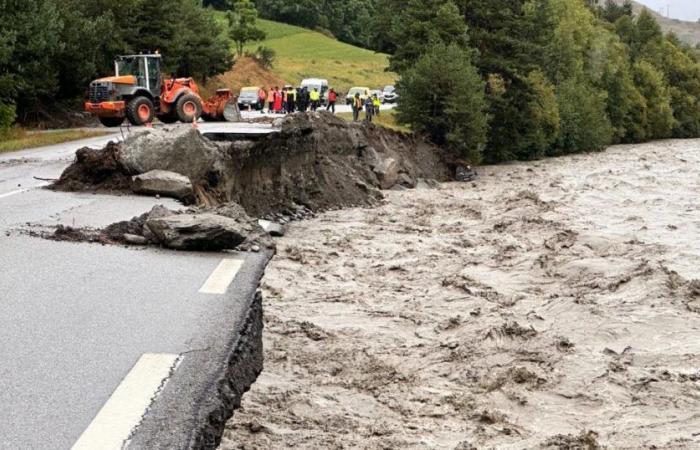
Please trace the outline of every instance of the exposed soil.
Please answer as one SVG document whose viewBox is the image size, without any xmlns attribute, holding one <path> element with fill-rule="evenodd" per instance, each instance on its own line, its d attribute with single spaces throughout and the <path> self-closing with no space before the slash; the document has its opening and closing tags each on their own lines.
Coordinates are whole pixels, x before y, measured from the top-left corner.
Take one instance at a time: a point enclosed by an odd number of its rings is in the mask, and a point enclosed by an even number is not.
<svg viewBox="0 0 700 450">
<path fill-rule="evenodd" d="M 228 179 L 218 185 L 225 190 L 227 198 L 240 204 L 252 215 L 261 216 L 300 204 L 314 211 L 373 205 L 383 197 L 379 190 L 383 181 L 374 169 L 380 160 L 394 159 L 399 167 L 398 172 L 411 180 L 422 178 L 448 180 L 450 172 L 442 154 L 436 147 L 410 135 L 371 125 L 351 124 L 328 113 L 291 114 L 282 121 L 282 132 L 270 135 L 250 147 L 233 153 Z"/>
<path fill-rule="evenodd" d="M 91 149 L 87 147 L 77 150 L 75 162 L 64 171 L 58 180 L 48 188 L 63 191 L 81 191 L 102 192 L 131 191 L 132 179 L 124 170 L 118 159 L 118 154 L 120 147 L 119 143 L 109 142 L 106 147 L 100 150 Z"/>
<path fill-rule="evenodd" d="M 233 219 L 242 224 L 247 225 L 251 232 L 246 235 L 245 241 L 233 248 L 226 247 L 224 243 L 216 241 L 216 236 L 195 243 L 195 247 L 188 249 L 203 251 L 227 249 L 245 251 L 275 251 L 275 245 L 271 237 L 260 227 L 255 220 L 248 217 L 240 206 L 235 204 L 231 204 L 213 208 L 190 208 L 177 211 L 172 211 L 162 206 L 157 206 L 147 213 L 134 217 L 130 220 L 114 223 L 102 229 L 88 228 L 78 228 L 60 225 L 56 227 L 41 228 L 29 226 L 24 232 L 32 236 L 55 241 L 98 243 L 105 245 L 158 246 L 164 245 L 147 225 L 148 220 L 184 214 L 212 214 Z"/>
<path fill-rule="evenodd" d="M 208 94 L 213 94 L 219 88 L 224 86 L 232 90 L 235 96 L 238 96 L 242 87 L 249 87 L 253 86 L 262 87 L 267 90 L 271 87 L 277 86 L 281 88 L 285 85 L 285 81 L 271 71 L 263 68 L 251 57 L 245 56 L 236 59 L 235 63 L 229 71 L 221 75 L 215 77 L 206 84 L 202 89 Z"/>
<path fill-rule="evenodd" d="M 454 174 L 443 154 L 434 146 L 410 135 L 367 124 L 351 124 L 328 113 L 292 114 L 281 120 L 281 131 L 267 136 L 255 142 L 211 142 L 190 128 L 180 128 L 175 131 L 162 130 L 139 134 L 119 144 L 111 143 L 102 150 L 81 149 L 77 153 L 76 162 L 67 169 L 53 188 L 62 190 L 95 191 L 128 191 L 131 187 L 131 175 L 157 169 L 173 171 L 189 177 L 193 185 L 198 204 L 212 207 L 233 202 L 242 205 L 250 215 L 258 217 L 302 207 L 316 211 L 358 206 L 372 206 L 382 199 L 379 189 L 401 184 L 414 185 L 419 178 L 447 180 Z"/>
<path fill-rule="evenodd" d="M 700 447 L 700 281 L 700 218 L 698 166 L 700 141 L 678 141 L 612 148 L 605 153 L 497 167 L 484 167 L 478 184 L 444 184 L 441 188 L 387 193 L 387 201 L 379 208 L 333 211 L 291 226 L 263 280 L 265 304 L 265 369 L 227 429 L 221 449 L 471 448 L 683 449 Z"/>
</svg>

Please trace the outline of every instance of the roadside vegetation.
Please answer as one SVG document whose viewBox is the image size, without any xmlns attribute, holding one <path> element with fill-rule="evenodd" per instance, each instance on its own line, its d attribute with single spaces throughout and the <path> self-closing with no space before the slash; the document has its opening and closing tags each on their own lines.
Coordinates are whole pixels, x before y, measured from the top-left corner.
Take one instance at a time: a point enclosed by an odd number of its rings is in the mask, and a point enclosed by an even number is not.
<svg viewBox="0 0 700 450">
<path fill-rule="evenodd" d="M 0 85 L 0 136 L 7 131 L 13 121 L 23 124 L 42 122 L 53 123 L 59 106 L 77 109 L 89 82 L 97 76 L 113 73 L 113 56 L 120 54 L 159 50 L 164 56 L 164 73 L 172 72 L 204 79 L 229 69 L 232 62 L 229 40 L 224 29 L 215 19 L 212 11 L 203 8 L 199 0 L 26 0 L 20 1 L 0 0 Z"/>
<path fill-rule="evenodd" d="M 378 0 L 379 16 L 393 18 L 379 37 L 384 48 L 391 52 L 390 65 L 400 76 L 398 90 L 402 100 L 397 111 L 397 120 L 476 161 L 498 162 L 516 159 L 526 160 L 578 152 L 600 150 L 611 144 L 640 142 L 654 139 L 699 137 L 700 133 L 700 64 L 693 50 L 671 35 L 665 35 L 651 14 L 643 11 L 634 17 L 630 2 L 620 5 L 612 1 L 580 0 L 471 0 L 467 2 L 452 0 Z"/>
<path fill-rule="evenodd" d="M 407 132 L 411 131 L 409 127 L 403 124 L 399 124 L 396 119 L 395 110 L 382 110 L 380 116 L 374 116 L 373 121 L 374 124 L 398 131 Z M 353 120 L 353 115 L 351 111 L 347 113 L 341 113 L 335 114 L 339 117 L 349 122 Z M 364 117 L 364 111 L 360 116 L 361 118 Z"/>
<path fill-rule="evenodd" d="M 73 130 L 51 131 L 29 131 L 18 128 L 13 128 L 7 131 L 0 142 L 0 153 L 15 151 L 58 144 L 71 141 L 102 136 L 109 134 L 103 131 Z"/>
<path fill-rule="evenodd" d="M 250 43 L 245 50 L 255 53 L 259 46 L 276 52 L 271 70 L 289 83 L 296 84 L 305 78 L 324 78 L 329 80 L 330 85 L 343 93 L 357 85 L 373 88 L 382 88 L 395 83 L 396 74 L 387 71 L 389 64 L 387 55 L 341 42 L 331 36 L 299 27 L 260 19 L 257 23 L 259 28 L 265 32 L 266 40 Z"/>
</svg>

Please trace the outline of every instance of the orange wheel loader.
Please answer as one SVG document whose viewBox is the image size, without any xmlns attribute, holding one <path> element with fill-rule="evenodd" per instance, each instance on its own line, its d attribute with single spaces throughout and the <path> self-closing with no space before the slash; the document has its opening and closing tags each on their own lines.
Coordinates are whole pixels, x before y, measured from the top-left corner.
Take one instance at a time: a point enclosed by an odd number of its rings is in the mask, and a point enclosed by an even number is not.
<svg viewBox="0 0 700 450">
<path fill-rule="evenodd" d="M 85 110 L 96 115 L 104 126 L 111 127 L 121 126 L 125 118 L 132 124 L 137 126 L 152 122 L 156 116 L 162 123 L 173 123 L 177 121 L 191 123 L 201 118 L 211 121 L 240 121 L 240 113 L 232 93 L 229 89 L 219 89 L 211 99 L 205 101 L 201 98 L 198 86 L 192 78 L 171 78 L 165 81 L 161 74 L 161 54 L 140 54 L 136 55 L 118 56 L 115 60 L 115 76 L 95 80 L 90 85 Z"/>
</svg>

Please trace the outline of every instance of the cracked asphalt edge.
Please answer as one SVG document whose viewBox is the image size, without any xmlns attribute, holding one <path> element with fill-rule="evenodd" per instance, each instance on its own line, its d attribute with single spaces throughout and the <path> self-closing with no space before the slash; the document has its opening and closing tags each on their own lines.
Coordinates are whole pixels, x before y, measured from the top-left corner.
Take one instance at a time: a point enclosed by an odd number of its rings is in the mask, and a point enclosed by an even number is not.
<svg viewBox="0 0 700 450">
<path fill-rule="evenodd" d="M 216 449 L 220 443 L 226 423 L 240 406 L 242 397 L 248 391 L 263 369 L 263 335 L 262 294 L 259 288 L 266 267 L 273 255 L 272 251 L 258 254 L 247 254 L 245 267 L 239 272 L 241 278 L 236 283 L 236 288 L 226 295 L 227 314 L 211 325 L 212 334 L 207 337 L 208 341 L 192 347 L 206 350 L 187 353 L 181 360 L 177 370 L 163 388 L 161 394 L 152 404 L 125 448 L 133 449 L 180 449 L 185 450 Z"/>
</svg>

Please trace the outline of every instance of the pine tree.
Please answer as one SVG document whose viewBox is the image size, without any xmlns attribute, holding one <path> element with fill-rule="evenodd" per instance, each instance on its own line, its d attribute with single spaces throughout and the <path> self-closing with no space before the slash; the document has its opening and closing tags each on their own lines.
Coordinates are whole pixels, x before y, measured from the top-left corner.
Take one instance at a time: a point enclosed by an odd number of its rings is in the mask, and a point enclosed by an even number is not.
<svg viewBox="0 0 700 450">
<path fill-rule="evenodd" d="M 229 35 L 236 45 L 238 57 L 242 55 L 246 43 L 253 41 L 260 41 L 266 38 L 265 32 L 256 27 L 256 23 L 258 15 L 255 5 L 249 0 L 236 0 L 231 11 L 229 13 L 229 22 L 230 26 Z"/>
</svg>

